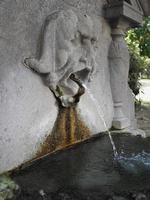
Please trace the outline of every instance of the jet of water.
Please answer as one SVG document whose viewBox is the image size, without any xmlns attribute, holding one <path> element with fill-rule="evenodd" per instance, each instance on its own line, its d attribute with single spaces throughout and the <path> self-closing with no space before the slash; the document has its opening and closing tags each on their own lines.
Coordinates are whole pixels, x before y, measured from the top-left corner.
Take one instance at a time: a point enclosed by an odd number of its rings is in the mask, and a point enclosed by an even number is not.
<svg viewBox="0 0 150 200">
<path fill-rule="evenodd" d="M 87 87 L 84 83 L 83 85 L 85 88 L 90 97 L 94 104 L 98 112 L 98 114 L 104 125 L 108 133 L 109 137 L 112 147 L 114 155 L 114 157 L 117 157 L 118 155 L 118 153 L 114 142 L 110 131 L 109 130 L 109 129 L 105 121 L 104 116 L 102 112 L 101 106 L 100 105 L 97 100 L 91 92 L 89 88 L 87 88 Z"/>
</svg>

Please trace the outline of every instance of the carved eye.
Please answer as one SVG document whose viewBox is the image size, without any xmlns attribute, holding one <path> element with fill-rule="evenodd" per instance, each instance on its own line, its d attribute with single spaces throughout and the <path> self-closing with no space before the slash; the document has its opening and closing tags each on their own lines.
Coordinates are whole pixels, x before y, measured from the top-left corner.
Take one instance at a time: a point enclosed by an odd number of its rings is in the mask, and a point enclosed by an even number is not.
<svg viewBox="0 0 150 200">
<path fill-rule="evenodd" d="M 85 38 L 81 38 L 81 42 L 82 44 L 86 44 L 86 39 Z"/>
<path fill-rule="evenodd" d="M 84 35 L 84 36 L 81 37 L 81 42 L 84 46 L 87 42 L 88 40 L 89 42 L 89 37 Z"/>
<path fill-rule="evenodd" d="M 75 35 L 75 38 L 80 38 L 80 33 L 78 31 Z"/>
<path fill-rule="evenodd" d="M 91 44 L 95 44 L 96 40 L 97 39 L 93 38 L 91 40 Z"/>
</svg>

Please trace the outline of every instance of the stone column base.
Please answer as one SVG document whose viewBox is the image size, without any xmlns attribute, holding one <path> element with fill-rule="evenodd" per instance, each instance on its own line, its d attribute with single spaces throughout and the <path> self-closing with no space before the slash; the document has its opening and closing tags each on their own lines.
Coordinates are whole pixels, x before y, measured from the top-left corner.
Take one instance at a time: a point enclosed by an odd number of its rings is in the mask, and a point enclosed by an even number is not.
<svg viewBox="0 0 150 200">
<path fill-rule="evenodd" d="M 119 133 L 117 134 L 124 133 L 128 133 L 134 136 L 140 136 L 144 138 L 146 137 L 146 135 L 144 131 L 145 130 L 137 129 L 139 128 L 136 129 L 131 127 L 127 127 L 127 128 L 120 130 L 114 130 L 110 132 L 113 133 Z"/>
<path fill-rule="evenodd" d="M 128 119 L 126 118 L 122 118 L 118 119 L 114 119 L 112 123 L 112 126 L 116 129 L 120 129 L 118 130 L 124 129 L 130 126 L 130 123 Z"/>
</svg>

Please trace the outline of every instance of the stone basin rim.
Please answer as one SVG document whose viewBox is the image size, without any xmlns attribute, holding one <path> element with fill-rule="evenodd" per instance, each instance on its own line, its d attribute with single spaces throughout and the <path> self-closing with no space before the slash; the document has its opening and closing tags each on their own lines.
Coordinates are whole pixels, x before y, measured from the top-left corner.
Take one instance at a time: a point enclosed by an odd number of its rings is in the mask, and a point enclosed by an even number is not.
<svg viewBox="0 0 150 200">
<path fill-rule="evenodd" d="M 101 132 L 94 135 L 93 135 L 89 138 L 84 139 L 73 144 L 71 144 L 63 148 L 55 150 L 56 151 L 50 152 L 42 156 L 34 158 L 33 159 L 26 162 L 25 162 L 17 167 L 6 172 L 7 173 L 12 175 L 18 173 L 23 170 L 30 167 L 31 166 L 37 163 L 47 159 L 49 157 L 53 158 L 54 157 L 66 151 L 75 149 L 79 147 L 80 145 L 92 142 L 93 141 L 97 140 L 104 137 L 104 136 L 108 136 L 109 138 L 108 133 L 109 133 L 108 131 L 104 131 L 106 132 Z M 129 132 L 119 132 L 119 130 L 112 130 L 110 133 L 111 133 L 112 137 L 117 136 L 123 136 L 133 138 L 137 137 L 143 139 L 141 140 L 146 140 L 150 137 L 143 137 L 140 135 L 133 135 Z M 112 151 L 113 153 L 113 150 Z"/>
</svg>

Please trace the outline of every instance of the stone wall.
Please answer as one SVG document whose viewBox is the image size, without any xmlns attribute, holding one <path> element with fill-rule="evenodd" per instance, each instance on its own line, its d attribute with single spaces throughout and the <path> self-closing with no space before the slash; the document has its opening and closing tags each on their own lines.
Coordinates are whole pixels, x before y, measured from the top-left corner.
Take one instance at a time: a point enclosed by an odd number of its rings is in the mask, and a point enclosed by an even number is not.
<svg viewBox="0 0 150 200">
<path fill-rule="evenodd" d="M 89 15 L 93 22 L 95 31 L 98 33 L 98 37 L 96 57 L 96 71 L 93 80 L 87 84 L 89 91 L 86 91 L 82 97 L 78 105 L 78 114 L 82 119 L 94 135 L 111 127 L 113 116 L 113 106 L 112 95 L 110 85 L 110 80 L 108 54 L 109 48 L 111 41 L 111 29 L 108 23 L 103 16 L 103 6 L 106 1 L 94 0 L 15 0 L 4 0 L 0 2 L 0 49 L 1 47 L 0 56 L 0 130 L 0 173 L 14 168 L 26 161 L 30 160 L 34 158 L 42 143 L 49 134 L 50 134 L 57 116 L 58 110 L 57 103 L 52 92 L 44 84 L 40 76 L 24 66 L 23 63 L 24 58 L 37 56 L 39 49 L 39 45 L 41 38 L 41 28 L 47 16 L 55 10 L 65 10 L 72 9 L 76 14 L 80 13 Z"/>
</svg>

